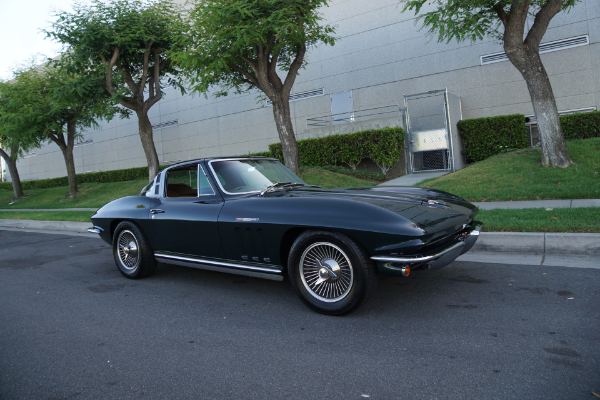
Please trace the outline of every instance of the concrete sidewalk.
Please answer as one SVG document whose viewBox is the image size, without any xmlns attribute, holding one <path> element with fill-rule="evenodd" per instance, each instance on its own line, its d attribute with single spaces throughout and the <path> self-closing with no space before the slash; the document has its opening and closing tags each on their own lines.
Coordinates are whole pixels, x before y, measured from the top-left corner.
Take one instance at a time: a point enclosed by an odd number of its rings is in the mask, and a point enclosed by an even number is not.
<svg viewBox="0 0 600 400">
<path fill-rule="evenodd" d="M 517 209 L 540 208 L 570 208 L 593 207 L 600 207 L 600 199 L 573 199 L 569 200 L 545 200 L 523 201 L 486 202 L 473 202 L 473 204 L 483 210 L 500 209 Z"/>
<path fill-rule="evenodd" d="M 560 254 L 600 256 L 600 233 L 553 233 L 533 232 L 529 233 L 509 232 L 482 232 L 480 237 L 473 249 L 475 251 L 498 252 L 507 252 L 525 254 Z M 75 234 L 82 234 L 89 235 L 86 230 L 93 224 L 84 222 L 17 220 L 0 219 L 0 229 L 41 231 L 68 232 Z"/>
</svg>

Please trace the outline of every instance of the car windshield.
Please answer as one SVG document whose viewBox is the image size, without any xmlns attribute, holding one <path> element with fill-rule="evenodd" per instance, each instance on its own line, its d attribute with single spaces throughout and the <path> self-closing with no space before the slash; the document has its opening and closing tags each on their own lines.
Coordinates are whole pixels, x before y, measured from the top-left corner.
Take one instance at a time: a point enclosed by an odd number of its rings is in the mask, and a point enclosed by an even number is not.
<svg viewBox="0 0 600 400">
<path fill-rule="evenodd" d="M 276 160 L 262 159 L 247 159 L 245 160 L 213 160 L 210 164 L 224 192 L 230 194 L 238 194 L 263 191 L 268 187 L 278 183 L 285 182 L 303 184 L 307 184 Z"/>
</svg>

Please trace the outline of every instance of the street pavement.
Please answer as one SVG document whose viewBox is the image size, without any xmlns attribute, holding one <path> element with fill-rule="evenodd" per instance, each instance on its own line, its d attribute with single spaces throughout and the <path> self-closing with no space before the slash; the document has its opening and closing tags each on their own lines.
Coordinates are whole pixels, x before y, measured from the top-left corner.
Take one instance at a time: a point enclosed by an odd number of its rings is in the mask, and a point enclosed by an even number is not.
<svg viewBox="0 0 600 400">
<path fill-rule="evenodd" d="M 380 281 L 376 294 L 368 304 L 346 317 L 329 317 L 312 312 L 297 299 L 289 284 L 159 264 L 154 276 L 139 281 L 127 280 L 116 269 L 110 247 L 95 237 L 0 230 L 0 399 L 464 399 L 592 399 L 590 392 L 600 393 L 600 269 L 491 263 L 456 262 L 439 271 L 416 271 L 407 278 L 387 278 Z"/>
</svg>

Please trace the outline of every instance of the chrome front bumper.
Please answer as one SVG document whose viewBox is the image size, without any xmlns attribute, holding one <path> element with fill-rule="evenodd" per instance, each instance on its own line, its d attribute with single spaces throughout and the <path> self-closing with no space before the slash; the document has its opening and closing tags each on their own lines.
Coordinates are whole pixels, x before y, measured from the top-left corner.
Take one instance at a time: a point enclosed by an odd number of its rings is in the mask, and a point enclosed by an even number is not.
<svg viewBox="0 0 600 400">
<path fill-rule="evenodd" d="M 100 233 L 104 231 L 103 229 L 97 226 L 93 226 L 93 227 L 87 229 L 87 232 L 100 234 Z"/>
<path fill-rule="evenodd" d="M 375 256 L 371 257 L 372 260 L 383 263 L 383 267 L 388 270 L 395 272 L 400 271 L 405 265 L 416 266 L 427 265 L 427 269 L 439 269 L 453 262 L 456 258 L 470 250 L 476 242 L 479 237 L 482 227 L 482 223 L 475 223 L 476 225 L 466 236 L 440 249 L 436 249 L 433 253 L 414 256 Z"/>
</svg>

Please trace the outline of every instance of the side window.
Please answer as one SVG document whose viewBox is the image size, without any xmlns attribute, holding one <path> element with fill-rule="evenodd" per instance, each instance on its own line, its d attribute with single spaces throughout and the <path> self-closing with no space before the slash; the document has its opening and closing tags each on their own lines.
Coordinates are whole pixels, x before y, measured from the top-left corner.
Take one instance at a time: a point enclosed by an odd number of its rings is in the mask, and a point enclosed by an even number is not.
<svg viewBox="0 0 600 400">
<path fill-rule="evenodd" d="M 210 184 L 202 166 L 200 165 L 199 164 L 198 183 L 198 189 L 199 187 L 198 193 L 200 196 L 205 195 L 214 195 L 214 192 Z"/>
<path fill-rule="evenodd" d="M 169 170 L 167 176 L 167 197 L 197 197 L 198 193 L 198 171 L 197 164 L 187 165 L 185 167 Z"/>
</svg>

